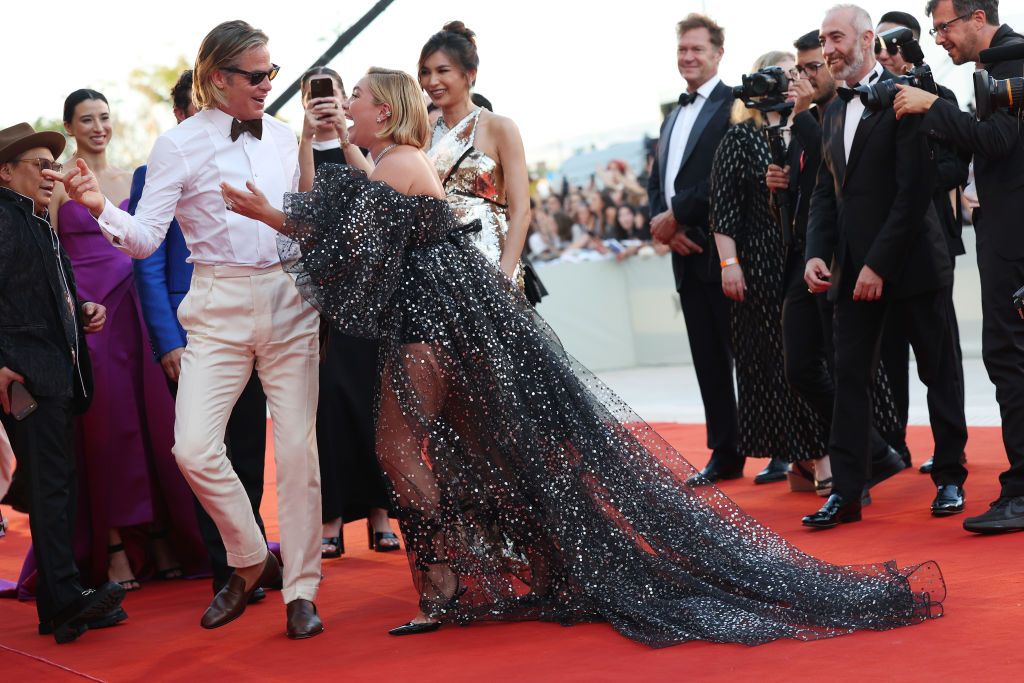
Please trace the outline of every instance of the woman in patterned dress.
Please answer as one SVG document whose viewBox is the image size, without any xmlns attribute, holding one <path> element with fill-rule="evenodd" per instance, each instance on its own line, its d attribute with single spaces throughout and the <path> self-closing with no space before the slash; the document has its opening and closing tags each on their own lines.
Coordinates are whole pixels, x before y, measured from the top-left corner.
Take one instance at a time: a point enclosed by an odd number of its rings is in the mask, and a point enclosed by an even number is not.
<svg viewBox="0 0 1024 683">
<path fill-rule="evenodd" d="M 778 114 L 770 113 L 766 117 L 737 100 L 732 113 L 733 124 L 717 151 L 711 177 L 711 225 L 722 264 L 722 288 L 731 302 L 731 323 L 737 378 L 740 451 L 743 456 L 772 459 L 755 482 L 783 481 L 789 463 L 820 459 L 825 455 L 828 426 L 787 384 L 784 374 L 781 321 L 784 293 L 785 247 L 764 179 L 771 156 L 763 126 L 778 122 Z M 796 64 L 790 53 L 770 52 L 757 59 L 753 72 L 772 65 L 788 70 Z"/>
</svg>

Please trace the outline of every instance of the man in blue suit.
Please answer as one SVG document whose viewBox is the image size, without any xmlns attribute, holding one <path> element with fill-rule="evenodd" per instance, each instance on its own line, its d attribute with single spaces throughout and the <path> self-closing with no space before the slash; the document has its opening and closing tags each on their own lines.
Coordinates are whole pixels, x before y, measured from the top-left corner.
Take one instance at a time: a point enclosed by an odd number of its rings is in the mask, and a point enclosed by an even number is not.
<svg viewBox="0 0 1024 683">
<path fill-rule="evenodd" d="M 175 395 L 187 335 L 177 319 L 177 308 L 189 290 L 193 267 L 188 261 L 190 254 L 176 219 L 171 224 L 164 241 L 151 256 L 134 262 L 135 281 L 154 352 L 166 374 L 170 391 Z M 229 458 L 247 494 L 260 529 L 265 530 L 259 511 L 263 491 L 266 443 L 266 400 L 255 370 L 231 413 L 225 437 Z M 233 572 L 227 563 L 224 545 L 215 524 L 197 500 L 196 508 L 201 534 L 210 555 L 214 578 L 213 589 L 216 594 Z M 175 117 L 179 123 L 196 112 L 191 96 L 192 84 L 192 70 L 185 70 L 171 91 Z M 145 185 L 147 166 L 142 166 L 134 172 L 128 211 L 134 213 Z M 253 596 L 253 602 L 264 597 L 263 589 L 257 589 Z"/>
</svg>

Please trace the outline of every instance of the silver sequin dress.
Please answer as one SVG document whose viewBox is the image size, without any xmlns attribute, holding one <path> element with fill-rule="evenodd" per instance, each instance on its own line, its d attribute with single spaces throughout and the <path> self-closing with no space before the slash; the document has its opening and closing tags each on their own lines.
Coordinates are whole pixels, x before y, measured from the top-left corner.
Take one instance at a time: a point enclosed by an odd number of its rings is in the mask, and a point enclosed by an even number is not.
<svg viewBox="0 0 1024 683">
<path fill-rule="evenodd" d="M 426 196 L 405 196 L 349 167 L 322 165 L 311 193 L 286 195 L 284 204 L 292 239 L 280 238 L 281 257 L 303 294 L 343 332 L 380 339 L 380 385 L 377 396 L 377 457 L 389 480 L 423 612 L 444 622 L 467 623 L 480 620 L 541 619 L 567 624 L 604 619 L 624 635 L 656 648 L 691 640 L 758 644 L 780 638 L 809 639 L 908 625 L 940 614 L 945 585 L 935 563 L 900 569 L 893 562 L 842 568 L 810 557 L 744 513 L 715 486 L 691 487 L 685 481 L 697 471 L 597 378 L 566 354 L 517 288 L 474 247 L 446 201 Z"/>
</svg>

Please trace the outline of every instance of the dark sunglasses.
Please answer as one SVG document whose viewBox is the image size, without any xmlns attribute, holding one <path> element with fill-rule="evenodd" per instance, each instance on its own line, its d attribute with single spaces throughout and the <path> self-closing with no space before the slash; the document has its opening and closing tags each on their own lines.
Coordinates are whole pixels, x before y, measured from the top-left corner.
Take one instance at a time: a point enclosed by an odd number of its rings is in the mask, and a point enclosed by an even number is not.
<svg viewBox="0 0 1024 683">
<path fill-rule="evenodd" d="M 260 84 L 265 78 L 271 81 L 278 75 L 280 68 L 277 64 L 271 64 L 271 71 L 249 71 L 238 69 L 234 67 L 221 67 L 221 71 L 234 73 L 248 77 L 250 85 L 255 86 Z"/>
<path fill-rule="evenodd" d="M 41 171 L 51 170 L 57 173 L 61 172 L 63 165 L 51 160 L 43 158 L 30 158 L 26 159 L 16 159 L 11 161 L 10 163 L 19 163 L 26 162 L 35 164 Z"/>
</svg>

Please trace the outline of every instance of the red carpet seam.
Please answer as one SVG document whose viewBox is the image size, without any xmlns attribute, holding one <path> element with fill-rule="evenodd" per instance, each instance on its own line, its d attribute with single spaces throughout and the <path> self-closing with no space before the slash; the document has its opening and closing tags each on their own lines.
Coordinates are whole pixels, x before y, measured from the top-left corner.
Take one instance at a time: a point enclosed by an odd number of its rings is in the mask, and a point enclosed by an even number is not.
<svg viewBox="0 0 1024 683">
<path fill-rule="evenodd" d="M 0 644 L 0 649 L 16 654 L 24 656 L 42 663 L 81 677 L 87 680 L 99 683 L 106 683 L 103 680 L 75 670 L 39 656 L 34 655 Z"/>
</svg>

